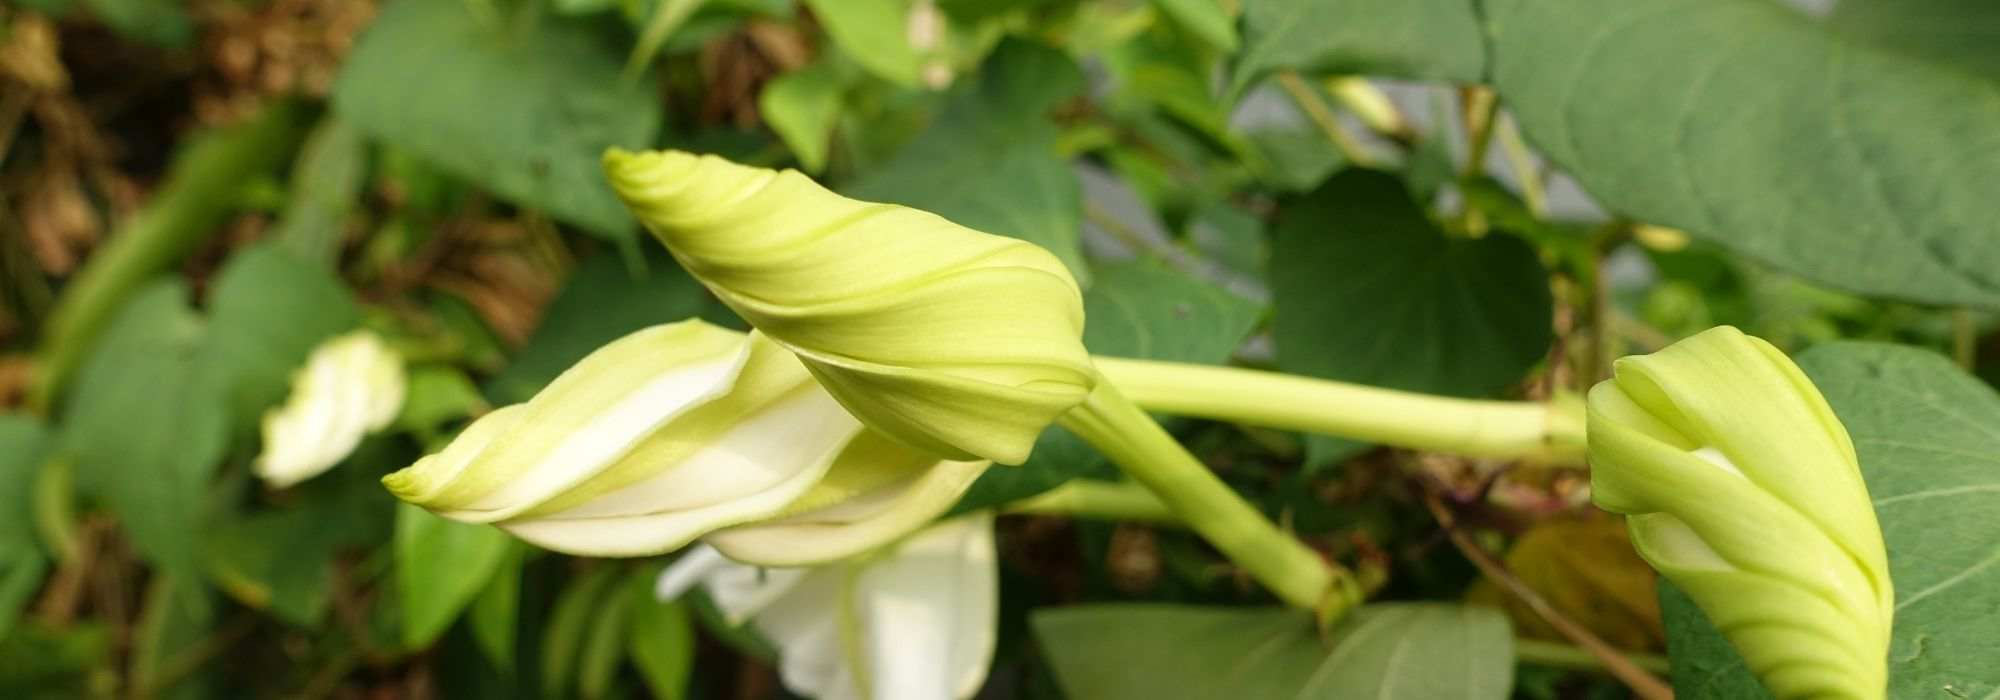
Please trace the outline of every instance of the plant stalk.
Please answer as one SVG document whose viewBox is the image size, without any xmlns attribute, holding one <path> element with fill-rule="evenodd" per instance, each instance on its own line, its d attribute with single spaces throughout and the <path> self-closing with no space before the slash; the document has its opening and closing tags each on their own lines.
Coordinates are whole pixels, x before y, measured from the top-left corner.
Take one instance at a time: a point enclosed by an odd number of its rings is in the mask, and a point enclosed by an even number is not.
<svg viewBox="0 0 2000 700">
<path fill-rule="evenodd" d="M 1184 525 L 1171 509 L 1151 491 L 1134 482 L 1110 482 L 1085 479 L 1073 479 L 1060 486 L 1035 496 L 1008 504 L 1002 508 L 1004 512 L 1018 514 L 1049 515 L 1178 526 Z"/>
<path fill-rule="evenodd" d="M 1242 498 L 1185 449 L 1143 411 L 1126 399 L 1111 381 L 1101 381 L 1087 399 L 1058 422 L 1092 444 L 1139 483 L 1153 492 L 1182 521 L 1289 605 L 1317 612 L 1321 624 L 1330 623 L 1364 598 L 1360 586 L 1349 571 L 1329 561 L 1281 529 Z"/>
<path fill-rule="evenodd" d="M 1477 400 L 1444 397 L 1247 369 L 1103 357 L 1093 358 L 1101 373 L 1147 410 L 1351 438 L 1399 447 L 1485 458 L 1540 458 L 1555 461 L 1580 461 L 1584 450 L 1582 403 L 1570 399 L 1544 403 Z"/>
</svg>

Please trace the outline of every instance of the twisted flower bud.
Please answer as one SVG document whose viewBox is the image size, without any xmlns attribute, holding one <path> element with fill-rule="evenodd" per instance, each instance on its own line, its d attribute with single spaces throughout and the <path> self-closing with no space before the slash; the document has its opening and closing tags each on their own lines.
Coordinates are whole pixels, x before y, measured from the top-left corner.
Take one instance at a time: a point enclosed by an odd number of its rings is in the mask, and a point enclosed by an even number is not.
<svg viewBox="0 0 2000 700">
<path fill-rule="evenodd" d="M 358 330 L 329 340 L 312 350 L 304 367 L 294 374 L 292 390 L 285 403 L 267 412 L 262 419 L 262 450 L 253 464 L 253 471 L 271 486 L 287 488 L 326 471 L 351 454 L 365 435 L 385 428 L 396 416 L 403 403 L 406 389 L 402 359 L 374 334 Z"/>
<path fill-rule="evenodd" d="M 888 450 L 828 395 L 792 354 L 757 333 L 747 335 L 692 320 L 636 331 L 593 352 L 526 403 L 500 408 L 476 420 L 442 450 L 383 480 L 397 497 L 458 521 L 496 524 L 523 539 L 556 551 L 595 556 L 635 556 L 663 553 L 725 528 L 777 517 L 789 537 L 774 543 L 751 536 L 741 558 L 759 563 L 810 563 L 871 549 L 914 530 L 949 507 L 986 465 L 940 461 L 898 447 Z"/>
<path fill-rule="evenodd" d="M 1028 242 L 973 231 L 921 210 L 842 198 L 795 171 L 774 171 L 681 152 L 630 153 L 613 149 L 604 158 L 610 182 L 625 202 L 685 268 L 757 329 L 795 354 L 831 395 L 865 423 L 908 445 L 954 459 L 982 458 L 1009 464 L 1024 461 L 1040 431 L 1087 396 L 1096 376 L 1081 341 L 1083 314 L 1079 287 L 1054 255 Z"/>
<path fill-rule="evenodd" d="M 1594 501 L 1607 510 L 1626 514 L 1636 550 L 1656 569 L 1686 591 L 1743 656 L 1749 667 L 1778 698 L 1883 698 L 1886 686 L 1886 655 L 1891 631 L 1893 595 L 1882 537 L 1849 437 L 1830 407 L 1802 371 L 1772 345 L 1727 326 L 1703 332 L 1651 355 L 1622 358 L 1615 364 L 1615 377 L 1592 388 L 1588 398 L 1588 434 Z"/>
</svg>

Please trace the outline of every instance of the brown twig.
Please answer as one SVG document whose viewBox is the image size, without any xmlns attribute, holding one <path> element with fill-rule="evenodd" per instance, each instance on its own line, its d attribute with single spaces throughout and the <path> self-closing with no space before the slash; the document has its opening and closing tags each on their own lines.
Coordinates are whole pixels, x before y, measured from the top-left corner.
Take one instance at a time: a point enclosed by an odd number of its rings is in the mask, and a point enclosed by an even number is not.
<svg viewBox="0 0 2000 700">
<path fill-rule="evenodd" d="M 1671 687 L 1635 664 L 1601 638 L 1560 612 L 1544 598 L 1513 574 L 1504 563 L 1494 558 L 1457 527 L 1452 514 L 1435 492 L 1425 489 L 1425 502 L 1453 543 L 1483 574 L 1529 606 L 1534 612 L 1564 636 L 1599 660 L 1607 671 L 1630 688 L 1637 696 L 1646 700 L 1673 700 L 1674 693 Z"/>
</svg>

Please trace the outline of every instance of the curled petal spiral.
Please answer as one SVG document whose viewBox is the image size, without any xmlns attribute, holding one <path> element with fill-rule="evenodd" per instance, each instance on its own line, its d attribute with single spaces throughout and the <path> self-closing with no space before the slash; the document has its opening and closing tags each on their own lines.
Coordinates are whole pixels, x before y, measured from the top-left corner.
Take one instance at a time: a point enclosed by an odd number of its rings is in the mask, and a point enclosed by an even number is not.
<svg viewBox="0 0 2000 700">
<path fill-rule="evenodd" d="M 1893 593 L 1882 535 L 1848 434 L 1816 387 L 1779 349 L 1733 328 L 1719 326 L 1649 355 L 1623 358 L 1615 364 L 1615 376 L 1589 391 L 1588 434 L 1594 501 L 1607 510 L 1626 514 L 1636 549 L 1656 569 L 1686 591 L 1743 656 L 1750 669 L 1780 698 L 1883 698 L 1886 691 L 1886 657 L 1893 615 Z"/>
<path fill-rule="evenodd" d="M 313 350 L 304 367 L 294 374 L 292 390 L 284 404 L 267 412 L 261 421 L 262 450 L 253 464 L 253 471 L 271 486 L 285 488 L 322 473 L 339 463 L 358 446 L 365 435 L 382 429 L 394 420 L 404 401 L 406 382 L 402 359 L 377 336 L 363 330 L 332 338 Z"/>
<path fill-rule="evenodd" d="M 774 171 L 681 152 L 612 152 L 604 157 L 610 182 L 628 206 L 685 268 L 760 331 L 794 352 L 831 395 L 868 425 L 905 444 L 955 460 L 985 459 L 1010 464 L 1023 462 L 1042 429 L 1087 397 L 1097 377 L 1081 341 L 1083 312 L 1078 285 L 1054 255 L 1030 243 L 971 230 L 924 211 L 842 198 L 795 171 Z"/>
</svg>

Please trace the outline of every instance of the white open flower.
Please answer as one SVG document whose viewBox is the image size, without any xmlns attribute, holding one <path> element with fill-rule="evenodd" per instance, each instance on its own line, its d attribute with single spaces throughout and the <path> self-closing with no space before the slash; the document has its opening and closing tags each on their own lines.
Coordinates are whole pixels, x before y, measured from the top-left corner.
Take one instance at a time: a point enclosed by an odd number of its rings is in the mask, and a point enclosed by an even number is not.
<svg viewBox="0 0 2000 700">
<path fill-rule="evenodd" d="M 913 698 L 970 698 L 984 683 L 996 644 L 997 566 L 991 514 L 979 513 L 941 522 L 878 554 L 821 567 L 765 569 L 733 562 L 707 547 L 691 551 L 663 573 L 657 589 L 662 598 L 675 598 L 698 583 L 733 624 L 748 623 L 779 648 L 781 678 L 790 691 L 822 700 L 899 700 Z"/>
<path fill-rule="evenodd" d="M 405 377 L 402 359 L 377 336 L 366 331 L 356 331 L 329 340 L 312 351 L 304 367 L 294 375 L 291 394 L 285 403 L 267 412 L 262 419 L 262 451 L 252 466 L 256 474 L 274 487 L 289 487 L 326 471 L 352 452 L 366 434 L 381 430 L 395 418 L 405 398 Z"/>
<path fill-rule="evenodd" d="M 740 558 L 774 564 L 803 564 L 839 558 L 884 544 L 946 510 L 986 464 L 946 462 L 896 446 L 868 431 L 827 393 L 793 354 L 762 336 L 731 331 L 698 321 L 686 321 L 637 331 L 592 353 L 524 404 L 503 407 L 478 419 L 442 450 L 383 480 L 398 497 L 458 521 L 495 524 L 530 542 L 552 550 L 591 556 L 639 556 L 663 553 L 725 528 L 744 526 L 745 536 L 728 547 Z M 778 542 L 753 531 L 772 518 L 785 534 Z"/>
</svg>

